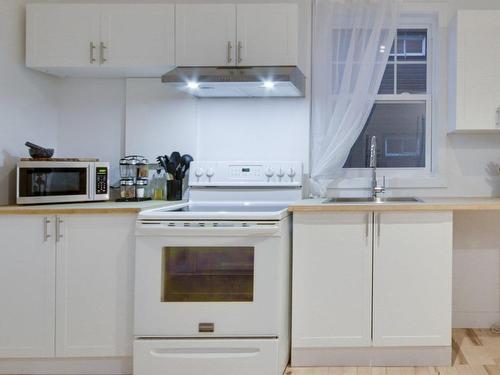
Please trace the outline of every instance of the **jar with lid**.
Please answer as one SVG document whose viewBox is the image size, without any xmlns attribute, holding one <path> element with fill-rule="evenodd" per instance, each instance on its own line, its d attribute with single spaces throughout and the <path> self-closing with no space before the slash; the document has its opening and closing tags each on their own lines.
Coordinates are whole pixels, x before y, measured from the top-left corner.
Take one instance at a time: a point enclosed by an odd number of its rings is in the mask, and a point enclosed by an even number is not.
<svg viewBox="0 0 500 375">
<path fill-rule="evenodd" d="M 165 200 L 166 196 L 166 179 L 161 169 L 157 169 L 155 174 L 153 176 L 151 183 L 151 189 L 152 199 L 155 200 Z"/>
<path fill-rule="evenodd" d="M 148 160 L 146 159 L 141 159 L 137 164 L 137 177 L 142 178 L 147 178 L 149 177 Z"/>
<path fill-rule="evenodd" d="M 136 198 L 141 199 L 146 198 L 146 190 L 148 183 L 148 179 L 146 178 L 138 178 L 136 181 Z"/>
<path fill-rule="evenodd" d="M 137 175 L 137 165 L 139 162 L 139 160 L 135 158 L 131 157 L 126 157 L 121 159 L 120 160 L 120 172 L 121 178 L 125 179 L 128 178 L 135 178 Z"/>
<path fill-rule="evenodd" d="M 136 197 L 136 188 L 134 178 L 126 178 L 120 180 L 120 195 L 122 199 L 135 199 Z"/>
</svg>

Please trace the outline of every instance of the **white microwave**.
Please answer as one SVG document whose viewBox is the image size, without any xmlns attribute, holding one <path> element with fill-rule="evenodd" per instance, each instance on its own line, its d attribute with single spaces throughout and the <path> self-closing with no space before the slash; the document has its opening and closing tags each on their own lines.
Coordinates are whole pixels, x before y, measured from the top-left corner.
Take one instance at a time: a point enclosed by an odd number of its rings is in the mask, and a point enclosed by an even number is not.
<svg viewBox="0 0 500 375">
<path fill-rule="evenodd" d="M 103 201 L 108 201 L 110 196 L 109 171 L 110 163 L 104 162 L 72 161 L 30 161 L 17 162 L 16 204 L 36 204 Z"/>
</svg>

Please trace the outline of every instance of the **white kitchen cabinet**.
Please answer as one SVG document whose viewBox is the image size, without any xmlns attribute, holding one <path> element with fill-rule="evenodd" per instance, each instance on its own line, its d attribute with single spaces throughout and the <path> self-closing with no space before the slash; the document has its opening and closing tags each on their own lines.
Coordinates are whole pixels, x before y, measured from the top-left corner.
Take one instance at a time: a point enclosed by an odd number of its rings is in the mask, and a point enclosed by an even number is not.
<svg viewBox="0 0 500 375">
<path fill-rule="evenodd" d="M 160 74 L 166 73 L 166 68 L 175 64 L 174 57 L 174 25 L 175 21 L 173 4 L 121 4 L 119 5 L 106 5 L 101 7 L 101 41 L 104 47 L 101 57 L 102 66 L 107 68 L 148 69 L 160 72 Z"/>
<path fill-rule="evenodd" d="M 97 357 L 130 356 L 132 351 L 133 334 L 132 330 L 133 296 L 133 262 L 135 215 L 65 215 L 57 218 L 60 222 L 57 235 L 56 328 L 56 356 L 61 357 Z"/>
<path fill-rule="evenodd" d="M 123 357 L 132 355 L 133 273 L 133 262 L 135 215 L 66 215 L 58 216 L 20 215 L 0 215 L 0 234 L 2 241 L 0 252 L 0 297 L 3 302 L 0 312 L 0 358 L 101 357 Z"/>
<path fill-rule="evenodd" d="M 298 10 L 296 4 L 183 4 L 176 5 L 176 66 L 254 66 L 297 65 L 298 25 Z"/>
<path fill-rule="evenodd" d="M 87 4 L 27 4 L 26 66 L 60 76 L 78 76 L 113 77 L 117 76 L 134 77 L 159 77 L 174 66 L 174 56 L 175 6 L 171 4 L 119 4 L 109 5 Z"/>
<path fill-rule="evenodd" d="M 367 213 L 340 213 L 294 214 L 293 288 L 292 325 L 292 346 L 301 348 L 322 347 L 371 346 L 371 305 L 372 283 L 371 277 L 372 263 L 372 212 Z"/>
<path fill-rule="evenodd" d="M 297 65 L 298 21 L 298 12 L 296 4 L 242 4 L 237 6 L 237 31 L 238 65 L 243 66 Z"/>
<path fill-rule="evenodd" d="M 374 266 L 373 271 L 373 346 L 449 346 L 451 342 L 452 255 L 452 212 L 384 212 L 375 214 Z"/>
<path fill-rule="evenodd" d="M 26 66 L 37 68 L 64 67 L 70 68 L 75 67 L 98 67 L 97 50 L 100 37 L 100 15 L 99 6 L 94 4 L 75 4 L 71 5 L 59 4 L 28 4 L 27 8 L 26 35 Z M 93 53 L 94 59 L 90 59 Z"/>
<path fill-rule="evenodd" d="M 459 10 L 456 18 L 450 26 L 450 79 L 450 93 L 449 97 L 450 119 L 450 130 L 457 132 L 469 132 L 500 131 L 500 71 L 497 66 L 500 59 L 500 43 L 495 36 L 500 33 L 500 10 Z"/>
<path fill-rule="evenodd" d="M 319 213 L 294 213 L 292 333 L 292 366 L 365 365 L 449 364 L 451 360 L 451 320 L 452 212 L 323 212 Z M 405 352 L 397 351 L 404 346 Z"/>
<path fill-rule="evenodd" d="M 233 4 L 178 4 L 176 7 L 176 65 L 181 66 L 234 66 L 236 62 L 236 6 Z"/>
<path fill-rule="evenodd" d="M 0 217 L 0 236 L 1 240 L 0 255 L 0 300 L 2 301 L 0 311 L 0 358 L 31 357 L 54 357 L 55 281 L 55 249 L 53 235 L 53 218 L 38 215 L 28 216 L 7 215 Z"/>
</svg>

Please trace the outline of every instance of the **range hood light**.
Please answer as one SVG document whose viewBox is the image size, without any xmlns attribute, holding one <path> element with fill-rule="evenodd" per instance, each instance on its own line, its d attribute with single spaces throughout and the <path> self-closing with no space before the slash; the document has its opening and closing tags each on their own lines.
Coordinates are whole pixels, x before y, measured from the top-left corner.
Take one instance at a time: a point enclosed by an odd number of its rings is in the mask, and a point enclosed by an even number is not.
<svg viewBox="0 0 500 375">
<path fill-rule="evenodd" d="M 264 81 L 262 87 L 268 89 L 273 89 L 275 87 L 275 83 L 272 81 Z"/>
<path fill-rule="evenodd" d="M 162 82 L 188 94 L 200 98 L 211 98 L 274 97 L 305 97 L 305 77 L 297 66 L 266 66 L 244 67 L 184 67 L 180 66 L 173 69 L 162 76 Z"/>
<path fill-rule="evenodd" d="M 193 81 L 189 81 L 187 84 L 187 88 L 193 90 L 195 90 L 199 88 L 199 86 L 200 86 L 198 82 Z"/>
</svg>

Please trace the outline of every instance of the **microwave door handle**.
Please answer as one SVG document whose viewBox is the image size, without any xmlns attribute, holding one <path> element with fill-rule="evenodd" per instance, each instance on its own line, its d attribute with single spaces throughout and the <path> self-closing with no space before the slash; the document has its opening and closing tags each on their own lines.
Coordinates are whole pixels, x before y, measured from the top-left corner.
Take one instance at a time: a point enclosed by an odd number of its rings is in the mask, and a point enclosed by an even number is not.
<svg viewBox="0 0 500 375">
<path fill-rule="evenodd" d="M 91 181 L 91 174 L 90 169 L 91 171 L 91 166 L 89 165 L 87 169 L 87 187 L 88 199 L 91 200 L 93 199 L 93 195 L 92 190 L 93 189 Z"/>
</svg>

